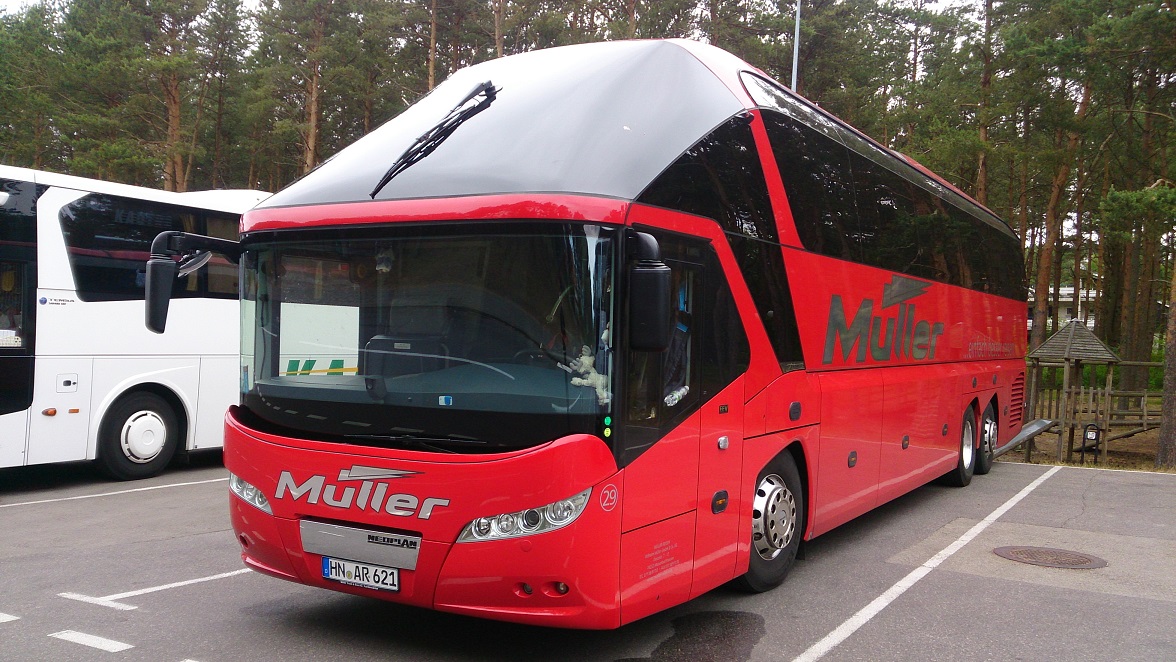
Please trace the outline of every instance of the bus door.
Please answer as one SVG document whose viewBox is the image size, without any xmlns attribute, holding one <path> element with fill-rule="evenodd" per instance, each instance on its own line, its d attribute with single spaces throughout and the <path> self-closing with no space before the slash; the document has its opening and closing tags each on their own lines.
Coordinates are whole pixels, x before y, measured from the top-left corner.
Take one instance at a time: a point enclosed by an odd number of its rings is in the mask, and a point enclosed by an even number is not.
<svg viewBox="0 0 1176 662">
<path fill-rule="evenodd" d="M 619 459 L 624 471 L 621 552 L 621 598 L 622 622 L 630 622 L 661 609 L 661 605 L 685 601 L 690 595 L 694 561 L 698 556 L 695 549 L 700 478 L 700 439 L 708 434 L 702 430 L 700 371 L 700 330 L 704 317 L 698 306 L 702 256 L 707 248 L 706 242 L 666 233 L 651 232 L 659 241 L 662 260 L 671 268 L 672 334 L 669 348 L 660 352 L 628 351 L 622 412 L 625 428 Z"/>
<path fill-rule="evenodd" d="M 33 392 L 35 341 L 34 299 L 37 287 L 36 260 L 36 200 L 40 189 L 30 182 L 0 179 L 0 467 L 25 465 L 29 413 Z"/>
<path fill-rule="evenodd" d="M 88 305 L 79 298 L 70 265 L 59 214 L 64 206 L 84 196 L 84 192 L 55 187 L 47 190 L 37 201 L 38 240 L 36 244 L 38 269 L 37 298 L 37 352 L 29 426 L 27 464 L 35 464 L 86 459 L 90 416 L 90 383 L 93 370 L 92 343 L 88 339 L 111 333 L 104 319 L 89 319 L 85 314 Z"/>
<path fill-rule="evenodd" d="M 739 537 L 740 513 L 747 510 L 740 502 L 743 457 L 745 380 L 750 358 L 750 346 L 726 278 L 712 247 L 707 246 L 696 304 L 699 311 L 701 412 L 701 426 L 695 538 L 695 566 L 691 594 L 692 598 L 734 578 Z"/>
<path fill-rule="evenodd" d="M 33 372 L 34 363 L 32 327 L 32 300 L 28 290 L 35 264 L 4 258 L 13 256 L 0 256 L 0 376 L 0 440 L 0 467 L 24 465 L 25 461 L 29 408 L 32 402 Z M 11 253 L 4 246 L 0 246 L 0 252 Z"/>
</svg>

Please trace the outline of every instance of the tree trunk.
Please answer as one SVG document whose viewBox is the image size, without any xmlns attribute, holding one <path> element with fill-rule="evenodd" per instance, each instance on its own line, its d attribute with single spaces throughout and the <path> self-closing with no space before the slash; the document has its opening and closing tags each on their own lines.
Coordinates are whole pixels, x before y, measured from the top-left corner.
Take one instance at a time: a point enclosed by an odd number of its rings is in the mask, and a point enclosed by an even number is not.
<svg viewBox="0 0 1176 662">
<path fill-rule="evenodd" d="M 305 85 L 306 94 L 304 116 L 304 147 L 302 163 L 302 175 L 311 171 L 318 163 L 321 121 L 323 58 L 324 43 L 327 35 L 328 22 L 330 18 L 331 3 L 315 7 L 313 19 L 313 26 L 308 37 L 310 42 L 307 48 L 307 60 L 306 65 L 308 73 Z"/>
<path fill-rule="evenodd" d="M 1072 304 L 1072 313 L 1074 318 L 1082 320 L 1082 253 L 1084 242 L 1082 231 L 1082 220 L 1085 198 L 1084 193 L 1087 177 L 1087 169 L 1084 163 L 1080 162 L 1078 168 L 1078 172 L 1076 189 L 1074 255 L 1073 256 L 1073 270 L 1072 275 L 1074 290 Z"/>
<path fill-rule="evenodd" d="M 506 0 L 494 0 L 494 19 L 495 43 L 496 53 L 498 57 L 503 57 L 504 53 L 504 38 L 502 25 L 504 16 L 505 4 Z"/>
<path fill-rule="evenodd" d="M 179 77 L 174 73 L 163 76 L 161 86 L 164 99 L 167 125 L 166 134 L 164 173 L 164 189 L 170 191 L 185 191 L 185 162 L 181 151 L 182 131 L 182 99 Z"/>
<path fill-rule="evenodd" d="M 307 93 L 305 115 L 305 142 L 302 167 L 302 174 L 310 172 L 317 164 L 321 85 L 321 66 L 319 62 L 315 61 L 310 63 L 310 75 L 308 79 L 306 89 Z"/>
<path fill-rule="evenodd" d="M 1118 346 L 1119 328 L 1117 324 L 1121 294 L 1122 260 L 1122 242 L 1112 233 L 1103 231 L 1098 244 L 1099 265 L 1102 271 L 1098 280 L 1099 290 L 1097 311 L 1095 317 L 1095 335 L 1106 344 L 1112 346 Z M 1104 163 L 1103 181 L 1100 190 L 1100 199 L 1105 199 L 1110 188 L 1111 172 L 1108 158 Z"/>
<path fill-rule="evenodd" d="M 428 72 L 427 87 L 430 92 L 435 86 L 436 47 L 437 45 L 437 0 L 432 0 L 430 14 L 430 25 L 429 48 L 427 60 L 427 68 Z"/>
<path fill-rule="evenodd" d="M 984 7 L 984 26 L 982 59 L 983 63 L 980 85 L 979 132 L 980 146 L 976 179 L 975 198 L 982 205 L 988 206 L 988 162 L 989 140 L 989 112 L 993 63 L 992 52 L 992 24 L 993 0 L 985 0 Z"/>
<path fill-rule="evenodd" d="M 1164 369 L 1162 415 L 1156 464 L 1156 468 L 1176 469 L 1176 272 L 1174 270 L 1170 286 L 1164 357 Z"/>
<path fill-rule="evenodd" d="M 1063 216 L 1063 200 L 1072 165 L 1082 136 L 1076 127 L 1068 131 L 1065 149 L 1060 163 L 1052 179 L 1050 197 L 1046 212 L 1045 224 L 1046 236 L 1039 255 L 1035 292 L 1034 320 L 1030 344 L 1031 349 L 1040 346 L 1045 339 L 1045 322 L 1048 311 L 1048 292 L 1055 248 L 1059 240 Z M 1089 109 L 1092 89 L 1090 82 L 1085 82 L 1083 86 L 1082 97 L 1075 115 L 1076 122 L 1080 125 L 1084 119 Z"/>
</svg>

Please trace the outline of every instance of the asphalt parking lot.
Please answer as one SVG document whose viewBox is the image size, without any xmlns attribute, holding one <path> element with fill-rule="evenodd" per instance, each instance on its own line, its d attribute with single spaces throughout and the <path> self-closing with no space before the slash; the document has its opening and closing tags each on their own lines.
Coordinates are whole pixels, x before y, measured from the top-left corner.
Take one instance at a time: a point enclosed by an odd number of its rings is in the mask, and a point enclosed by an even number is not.
<svg viewBox="0 0 1176 662">
<path fill-rule="evenodd" d="M 763 595 L 746 595 L 724 588 L 616 631 L 584 632 L 526 627 L 441 614 L 296 585 L 243 570 L 227 516 L 227 475 L 215 454 L 147 481 L 112 484 L 85 465 L 2 469 L 0 477 L 0 660 L 370 660 L 813 660 L 1176 660 L 1176 475 L 1000 463 L 964 490 L 928 485 L 815 540 L 784 586 Z M 1060 549 L 1108 561 L 1098 569 L 1064 569 L 1025 564 L 998 556 L 993 549 L 1013 546 Z"/>
</svg>

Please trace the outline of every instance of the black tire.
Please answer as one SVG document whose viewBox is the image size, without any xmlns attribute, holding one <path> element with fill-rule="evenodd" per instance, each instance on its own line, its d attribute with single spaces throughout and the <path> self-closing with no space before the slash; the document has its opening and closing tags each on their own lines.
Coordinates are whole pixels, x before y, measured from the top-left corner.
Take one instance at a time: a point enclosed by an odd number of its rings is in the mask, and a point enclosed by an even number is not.
<svg viewBox="0 0 1176 662">
<path fill-rule="evenodd" d="M 991 469 L 994 461 L 994 453 L 997 442 L 998 426 L 994 406 L 990 401 L 982 414 L 979 429 L 979 445 L 974 472 L 975 475 L 987 475 Z"/>
<path fill-rule="evenodd" d="M 805 496 L 797 467 L 791 455 L 785 451 L 764 468 L 758 477 L 751 510 L 752 522 L 752 542 L 748 572 L 735 580 L 737 588 L 756 593 L 768 591 L 782 583 L 795 562 L 805 524 Z"/>
<path fill-rule="evenodd" d="M 969 407 L 963 414 L 957 464 L 956 468 L 943 476 L 943 482 L 948 485 L 956 487 L 964 487 L 970 483 L 975 470 L 976 458 L 976 425 L 974 411 Z"/>
<path fill-rule="evenodd" d="M 112 405 L 105 416 L 99 430 L 97 461 L 104 473 L 118 480 L 134 480 L 150 477 L 161 473 L 174 456 L 181 436 L 177 418 L 171 406 L 160 396 L 146 392 L 138 392 L 123 397 Z"/>
</svg>

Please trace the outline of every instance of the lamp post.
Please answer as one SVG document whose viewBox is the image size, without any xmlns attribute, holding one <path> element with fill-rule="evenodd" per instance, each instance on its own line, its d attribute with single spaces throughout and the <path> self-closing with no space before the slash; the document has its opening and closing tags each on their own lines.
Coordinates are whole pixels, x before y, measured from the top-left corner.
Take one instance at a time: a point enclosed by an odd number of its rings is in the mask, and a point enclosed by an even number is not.
<svg viewBox="0 0 1176 662">
<path fill-rule="evenodd" d="M 797 88 L 798 64 L 800 28 L 801 0 L 796 0 L 797 4 L 796 8 L 795 21 L 794 47 L 793 52 L 792 72 L 791 89 L 795 92 Z"/>
</svg>

